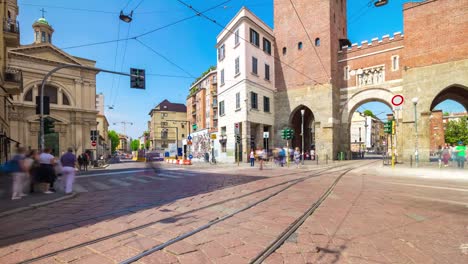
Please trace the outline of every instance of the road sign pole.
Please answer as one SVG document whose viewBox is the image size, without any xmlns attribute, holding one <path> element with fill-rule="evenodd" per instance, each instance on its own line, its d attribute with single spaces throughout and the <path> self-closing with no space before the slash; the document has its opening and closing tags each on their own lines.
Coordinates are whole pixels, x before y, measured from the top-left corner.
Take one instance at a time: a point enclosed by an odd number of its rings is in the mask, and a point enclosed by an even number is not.
<svg viewBox="0 0 468 264">
<path fill-rule="evenodd" d="M 286 152 L 287 158 L 286 156 L 287 163 L 287 167 L 289 167 L 289 140 L 285 140 L 287 141 L 287 148 Z"/>
</svg>

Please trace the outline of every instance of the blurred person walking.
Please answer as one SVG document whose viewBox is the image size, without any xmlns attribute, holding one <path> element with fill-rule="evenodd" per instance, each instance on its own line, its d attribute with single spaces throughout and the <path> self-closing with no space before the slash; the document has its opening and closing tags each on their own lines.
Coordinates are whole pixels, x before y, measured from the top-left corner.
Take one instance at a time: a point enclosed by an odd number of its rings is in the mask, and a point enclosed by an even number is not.
<svg viewBox="0 0 468 264">
<path fill-rule="evenodd" d="M 11 167 L 11 174 L 13 179 L 12 194 L 12 200 L 20 199 L 24 196 L 27 196 L 27 194 L 23 193 L 24 186 L 26 181 L 26 169 L 24 161 L 26 157 L 25 155 L 26 149 L 22 147 L 18 147 L 17 152 L 9 163 Z"/>
<path fill-rule="evenodd" d="M 73 149 L 68 147 L 68 151 L 64 154 L 62 156 L 60 160 L 62 166 L 63 186 L 62 186 L 65 191 L 66 195 L 72 193 L 73 189 L 73 185 L 75 178 L 75 170 L 77 159 L 75 155 L 73 153 Z"/>
<path fill-rule="evenodd" d="M 464 167 L 466 151 L 466 148 L 462 141 L 459 141 L 457 147 L 455 147 L 454 152 L 456 153 L 457 167 L 463 169 Z"/>
<path fill-rule="evenodd" d="M 299 168 L 300 161 L 301 157 L 301 155 L 299 147 L 296 147 L 294 152 L 293 155 L 296 166 L 296 168 Z"/>
<path fill-rule="evenodd" d="M 33 193 L 34 191 L 34 186 L 37 181 L 36 177 L 37 171 L 38 166 L 39 168 L 39 156 L 37 150 L 30 150 L 28 154 L 26 156 L 24 163 L 25 163 L 26 173 L 26 180 L 24 188 L 25 192 L 28 192 Z"/>
<path fill-rule="evenodd" d="M 38 181 L 44 186 L 42 191 L 46 194 L 50 194 L 56 191 L 53 186 L 53 185 L 56 179 L 56 176 L 54 166 L 56 162 L 54 156 L 49 153 L 51 153 L 51 149 L 50 148 L 46 148 L 43 153 L 42 152 L 39 156 L 39 160 L 40 166 L 38 172 Z"/>
</svg>

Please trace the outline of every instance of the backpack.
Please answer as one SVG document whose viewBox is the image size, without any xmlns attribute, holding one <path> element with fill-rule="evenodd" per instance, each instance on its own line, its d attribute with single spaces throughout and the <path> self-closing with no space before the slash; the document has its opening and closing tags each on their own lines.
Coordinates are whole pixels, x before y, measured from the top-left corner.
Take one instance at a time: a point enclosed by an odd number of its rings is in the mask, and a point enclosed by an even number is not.
<svg viewBox="0 0 468 264">
<path fill-rule="evenodd" d="M 20 157 L 16 156 L 14 158 L 6 162 L 1 167 L 1 171 L 5 173 L 9 173 L 20 172 L 20 168 L 19 163 Z"/>
</svg>

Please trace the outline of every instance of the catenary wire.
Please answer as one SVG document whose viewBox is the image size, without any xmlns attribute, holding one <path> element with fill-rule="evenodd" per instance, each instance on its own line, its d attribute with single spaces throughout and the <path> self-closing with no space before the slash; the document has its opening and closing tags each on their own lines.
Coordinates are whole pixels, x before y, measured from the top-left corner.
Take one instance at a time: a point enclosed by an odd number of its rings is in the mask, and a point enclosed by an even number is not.
<svg viewBox="0 0 468 264">
<path fill-rule="evenodd" d="M 101 10 L 86 9 L 82 8 L 78 8 L 59 6 L 45 5 L 41 5 L 25 3 L 20 3 L 19 5 L 29 6 L 40 7 L 52 8 L 61 9 L 78 11 L 91 12 L 97 13 L 114 14 L 118 14 L 118 12 L 109 11 Z"/>
<path fill-rule="evenodd" d="M 232 34 L 234 34 L 235 33 L 231 30 L 220 24 L 220 23 L 213 19 L 200 12 L 194 8 L 190 5 L 180 0 L 176 0 L 180 3 L 193 11 L 197 13 L 197 15 L 201 16 L 217 25 Z M 273 58 L 288 67 L 300 74 L 306 77 L 314 82 L 318 84 L 318 82 L 309 76 L 290 65 L 282 61 L 277 57 L 273 55 L 271 55 Z M 251 45 L 255 45 L 241 36 L 238 37 L 247 43 L 250 43 Z"/>
<path fill-rule="evenodd" d="M 116 71 L 118 50 L 119 46 L 119 42 L 116 42 L 116 48 L 114 60 L 113 71 Z M 112 82 L 109 99 L 112 99 L 113 92 L 114 88 L 115 80 L 116 76 L 114 75 L 112 75 Z M 118 40 L 120 37 L 120 23 L 118 23 L 117 38 Z"/>
<path fill-rule="evenodd" d="M 115 96 L 112 102 L 113 102 L 112 105 L 115 105 L 115 102 L 118 98 L 120 83 L 121 75 L 119 75 L 117 83 L 117 86 Z M 122 71 L 125 60 L 127 48 L 128 46 L 128 41 L 125 42 L 125 44 L 122 59 L 120 70 L 121 71 Z M 129 24 L 127 32 L 127 39 L 129 34 L 130 34 L 131 24 Z"/>
<path fill-rule="evenodd" d="M 199 16 L 207 12 L 217 8 L 227 3 L 233 1 L 231 0 L 227 0 L 219 4 L 209 8 L 203 11 L 198 13 L 198 14 L 175 21 L 168 24 L 148 31 L 134 36 L 123 39 L 117 39 L 97 42 L 84 44 L 74 46 L 64 47 L 60 49 L 69 49 L 78 48 L 97 45 L 110 43 L 122 41 L 125 41 L 129 39 L 135 39 L 155 32 L 172 26 L 178 24 L 182 22 Z"/>
</svg>

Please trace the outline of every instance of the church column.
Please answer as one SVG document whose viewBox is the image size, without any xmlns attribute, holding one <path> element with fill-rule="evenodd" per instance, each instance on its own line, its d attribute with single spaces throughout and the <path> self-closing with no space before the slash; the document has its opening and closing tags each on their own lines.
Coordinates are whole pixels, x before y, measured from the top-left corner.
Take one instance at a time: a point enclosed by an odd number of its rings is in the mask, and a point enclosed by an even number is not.
<svg viewBox="0 0 468 264">
<path fill-rule="evenodd" d="M 75 90 L 75 96 L 76 108 L 83 108 L 83 95 L 82 97 L 83 89 L 83 81 L 80 79 L 75 79 L 75 87 L 74 92 Z"/>
</svg>

